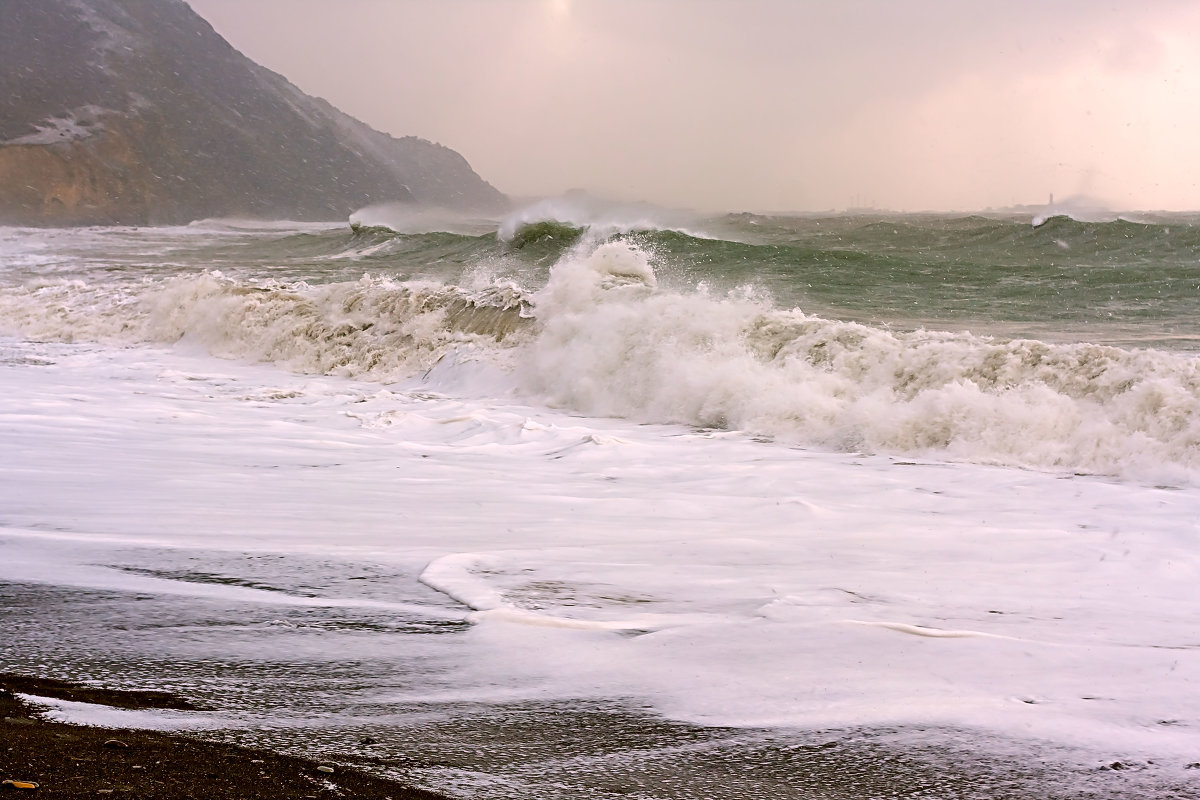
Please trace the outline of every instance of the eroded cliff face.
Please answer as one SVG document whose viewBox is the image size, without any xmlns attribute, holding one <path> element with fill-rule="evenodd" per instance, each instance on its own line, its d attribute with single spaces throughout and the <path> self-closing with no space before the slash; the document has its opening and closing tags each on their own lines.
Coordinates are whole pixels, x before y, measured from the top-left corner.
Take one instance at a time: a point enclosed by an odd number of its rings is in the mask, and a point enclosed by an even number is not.
<svg viewBox="0 0 1200 800">
<path fill-rule="evenodd" d="M 337 220 L 368 204 L 400 201 L 486 211 L 502 209 L 506 200 L 451 149 L 413 137 L 398 139 L 372 129 L 245 58 L 179 0 L 0 0 L 0 175 L 0 224 L 63 225 L 96 224 L 168 224 L 206 217 L 235 215 Z"/>
<path fill-rule="evenodd" d="M 13 144 L 0 147 L 0 219 L 13 224 L 39 225 L 146 224 L 152 221 L 152 209 L 171 205 L 154 190 L 157 182 L 139 158 L 138 150 L 128 137 L 111 130 L 103 134 L 89 139 L 50 144 Z"/>
</svg>

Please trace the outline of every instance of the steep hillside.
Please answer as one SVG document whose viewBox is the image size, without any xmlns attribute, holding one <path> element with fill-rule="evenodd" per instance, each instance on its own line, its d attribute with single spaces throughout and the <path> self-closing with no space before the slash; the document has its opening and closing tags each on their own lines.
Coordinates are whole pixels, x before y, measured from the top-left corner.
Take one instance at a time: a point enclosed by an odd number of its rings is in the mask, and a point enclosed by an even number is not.
<svg viewBox="0 0 1200 800">
<path fill-rule="evenodd" d="M 494 210 L 504 206 L 504 196 L 480 178 L 456 151 L 415 137 L 395 138 L 374 130 L 244 57 L 180 0 L 0 0 L 0 224 L 165 224 L 212 216 L 240 215 L 333 220 L 374 202 L 404 201 L 473 210 Z"/>
</svg>

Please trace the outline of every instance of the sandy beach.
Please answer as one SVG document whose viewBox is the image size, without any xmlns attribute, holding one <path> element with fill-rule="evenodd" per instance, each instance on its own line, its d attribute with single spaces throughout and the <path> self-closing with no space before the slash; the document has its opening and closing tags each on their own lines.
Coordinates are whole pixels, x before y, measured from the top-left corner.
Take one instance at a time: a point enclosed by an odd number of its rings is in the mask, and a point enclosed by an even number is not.
<svg viewBox="0 0 1200 800">
<path fill-rule="evenodd" d="M 55 798 L 138 797 L 162 800 L 258 798 L 380 798 L 384 800 L 445 800 L 447 796 L 414 788 L 346 766 L 335 751 L 310 760 L 179 733 L 66 724 L 45 719 L 46 707 L 28 697 L 47 698 L 132 710 L 163 709 L 186 711 L 210 710 L 183 697 L 162 691 L 123 691 L 0 672 L 0 775 L 4 795 Z M 769 782 L 776 797 L 817 798 L 988 798 L 992 800 L 1091 797 L 1124 798 L 1139 797 L 1135 776 L 1145 765 L 1117 762 L 1097 767 L 1091 778 L 1075 775 L 1076 794 L 1068 790 L 1071 778 L 1033 760 L 1017 763 L 980 759 L 956 761 L 949 752 L 905 752 L 868 739 L 851 742 L 832 740 L 792 749 L 785 768 Z M 616 763 L 610 779 L 614 795 L 653 791 L 653 786 L 624 780 Z M 1186 781 L 1171 786 L 1159 784 L 1152 795 L 1160 800 L 1182 800 L 1193 796 Z M 719 761 L 691 763 L 688 771 L 720 773 Z M 766 763 L 758 766 L 776 772 Z"/>
<path fill-rule="evenodd" d="M 297 798 L 344 797 L 434 800 L 443 797 L 340 766 L 333 757 L 326 761 L 310 761 L 259 750 L 154 731 L 121 730 L 56 723 L 39 718 L 37 705 L 21 699 L 18 695 L 46 697 L 132 709 L 160 708 L 196 710 L 194 703 L 165 692 L 104 690 L 71 683 L 0 673 L 0 712 L 3 716 L 0 773 L 6 795 L 63 798 L 127 797 L 158 798 Z"/>
</svg>

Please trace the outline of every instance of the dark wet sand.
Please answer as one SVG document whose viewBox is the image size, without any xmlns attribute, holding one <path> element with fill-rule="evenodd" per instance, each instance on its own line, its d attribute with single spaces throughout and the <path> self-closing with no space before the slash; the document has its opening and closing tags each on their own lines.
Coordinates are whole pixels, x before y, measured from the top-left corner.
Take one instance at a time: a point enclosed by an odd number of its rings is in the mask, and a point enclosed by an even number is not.
<svg viewBox="0 0 1200 800">
<path fill-rule="evenodd" d="M 854 741 L 766 746 L 736 738 L 723 744 L 717 737 L 713 748 L 683 749 L 661 764 L 654 757 L 655 747 L 643 759 L 575 759 L 564 774 L 546 774 L 556 786 L 576 785 L 581 796 L 661 796 L 712 797 L 727 796 L 854 800 L 901 797 L 916 800 L 1149 800 L 1200 799 L 1200 762 L 1144 782 L 1133 780 L 1145 765 L 1112 763 L 1081 772 L 1065 772 L 1031 758 L 1018 763 L 982 759 L 964 760 L 947 751 L 912 752 L 860 737 Z M 37 790 L 0 785 L 0 800 L 19 797 L 184 800 L 242 800 L 378 798 L 382 800 L 448 800 L 444 796 L 358 771 L 333 759 L 325 762 L 171 733 L 80 726 L 45 721 L 15 693 L 138 709 L 204 710 L 183 697 L 160 691 L 114 691 L 72 683 L 0 672 L 0 780 L 37 782 Z M 577 740 L 556 725 L 579 725 L 577 715 L 539 717 L 537 728 L 569 751 Z M 459 732 L 469 746 L 474 735 L 508 740 L 513 732 L 502 727 L 477 732 L 469 725 Z M 674 744 L 688 741 L 679 728 L 660 731 Z M 754 768 L 750 792 L 738 768 Z M 684 778 L 695 791 L 678 786 Z"/>
<path fill-rule="evenodd" d="M 389 798 L 393 800 L 446 800 L 443 796 L 358 772 L 330 762 L 333 773 L 320 770 L 321 763 L 248 748 L 153 731 L 137 731 L 78 726 L 44 721 L 13 693 L 20 693 L 134 709 L 157 708 L 196 710 L 188 700 L 163 692 L 111 691 L 62 682 L 4 673 L 0 677 L 0 781 L 36 782 L 37 789 L 21 789 L 7 783 L 0 786 L 0 797 L 85 798 L 161 798 L 165 800 L 243 800 L 289 798 Z"/>
<path fill-rule="evenodd" d="M 1200 753 L 1159 762 L 1131 759 L 1118 743 L 1102 752 L 980 736 L 977 731 L 932 728 L 789 731 L 715 728 L 667 719 L 651 710 L 614 702 L 400 703 L 386 700 L 388 690 L 415 684 L 423 673 L 399 674 L 409 664 L 401 648 L 348 663 L 311 671 L 311 663 L 232 657 L 212 662 L 207 653 L 243 653 L 247 627 L 263 634 L 378 629 L 437 636 L 426 628 L 399 628 L 394 618 L 367 610 L 181 603 L 175 598 L 0 581 L 0 630 L 7 636 L 0 662 L 0 780 L 35 780 L 42 788 L 24 791 L 0 785 L 0 797 L 183 798 L 393 798 L 438 798 L 406 787 L 425 780 L 462 796 L 499 799 L 727 798 L 787 800 L 1083 800 L 1200 800 Z M 18 703 L 12 692 L 125 707 L 189 709 L 196 702 L 230 703 L 238 716 L 262 715 L 266 726 L 182 734 L 112 730 L 46 723 Z M 320 718 L 329 708 L 330 726 L 271 730 L 272 717 Z M 169 688 L 192 701 L 164 692 L 116 692 L 91 687 L 108 685 Z M 416 715 L 411 724 L 374 723 L 408 713 Z M 183 648 L 176 634 L 180 629 L 201 632 Z M 283 655 L 292 639 L 276 639 L 268 652 Z M 131 745 L 128 750 L 103 746 L 112 737 Z M 333 774 L 320 771 L 316 759 L 329 759 Z M 45 675 L 87 682 L 66 683 L 41 679 Z M 295 623 L 296 628 L 271 625 L 280 619 Z"/>
</svg>

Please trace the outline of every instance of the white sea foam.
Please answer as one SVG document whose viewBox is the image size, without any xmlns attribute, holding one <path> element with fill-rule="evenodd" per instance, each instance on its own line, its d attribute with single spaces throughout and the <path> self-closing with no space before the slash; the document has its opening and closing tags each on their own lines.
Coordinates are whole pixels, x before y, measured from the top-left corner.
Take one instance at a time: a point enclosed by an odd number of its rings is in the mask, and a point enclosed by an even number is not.
<svg viewBox="0 0 1200 800">
<path fill-rule="evenodd" d="M 524 366 L 528 381 L 557 404 L 597 414 L 739 429 L 832 448 L 933 455 L 973 461 L 1133 475 L 1161 481 L 1191 480 L 1200 464 L 1200 361 L 1191 356 L 1090 345 L 996 340 L 964 333 L 925 331 L 902 333 L 780 310 L 746 298 L 649 291 L 655 284 L 647 255 L 626 243 L 612 243 L 587 252 L 574 252 L 557 265 L 546 288 L 533 297 L 540 330 Z"/>
<path fill-rule="evenodd" d="M 40 715 L 47 720 L 72 724 L 112 728 L 171 731 L 190 730 L 206 730 L 247 726 L 247 721 L 240 722 L 229 717 L 206 712 L 188 711 L 125 709 L 99 704 L 64 700 L 27 694 L 17 694 L 23 701 L 45 709 Z"/>
<path fill-rule="evenodd" d="M 1 329 L 47 340 L 171 343 L 180 342 L 218 356 L 272 362 L 296 371 L 395 380 L 425 371 L 456 347 L 481 339 L 499 339 L 521 327 L 519 294 L 502 285 L 473 296 L 443 285 L 364 276 L 360 281 L 312 286 L 305 284 L 245 284 L 213 271 L 156 281 L 97 285 L 78 280 L 40 282 L 0 295 Z"/>
<path fill-rule="evenodd" d="M 45 340 L 179 343 L 212 355 L 275 363 L 296 371 L 387 381 L 406 380 L 438 366 L 443 379 L 479 373 L 448 368 L 471 360 L 496 371 L 488 386 L 506 385 L 528 398 L 590 414 L 738 430 L 835 450 L 880 452 L 1132 477 L 1159 483 L 1192 483 L 1200 466 L 1200 361 L 1191 355 L 1086 344 L 1054 344 L 934 331 L 897 332 L 775 308 L 751 295 L 717 296 L 701 288 L 688 292 L 658 288 L 652 256 L 625 240 L 575 246 L 555 265 L 545 286 L 532 294 L 482 268 L 469 272 L 466 287 L 380 277 L 325 284 L 252 282 L 212 272 L 142 280 L 35 279 L 0 294 L 0 331 Z M 29 253 L 31 270 L 43 255 Z"/>
<path fill-rule="evenodd" d="M 1160 723 L 1199 718 L 1193 600 L 1200 569 L 1197 489 L 1159 490 L 1134 484 L 968 465 L 898 463 L 889 458 L 804 451 L 735 434 L 576 416 L 501 397 L 448 395 L 419 379 L 390 386 L 302 375 L 162 349 L 8 341 L 1 361 L 0 482 L 8 492 L 0 546 L 10 577 L 172 598 L 172 603 L 268 610 L 337 602 L 335 594 L 308 597 L 172 578 L 170 565 L 202 563 L 225 552 L 275 554 L 279 578 L 293 580 L 299 557 L 390 565 L 446 593 L 437 618 L 473 620 L 468 634 L 421 641 L 438 658 L 389 697 L 396 702 L 445 703 L 600 698 L 627 700 L 673 718 L 702 724 L 823 728 L 847 725 L 951 725 L 1088 747 L 1089 752 L 1184 757 L 1200 745 L 1195 725 Z M 395 633 L 327 634 L 176 632 L 169 628 L 137 634 L 156 655 L 205 652 L 212 637 L 223 635 L 221 657 L 345 665 L 347 654 L 389 652 Z M 616 305 L 654 300 L 650 286 L 621 282 Z M 422 606 L 396 602 L 394 614 L 418 613 Z"/>
</svg>

